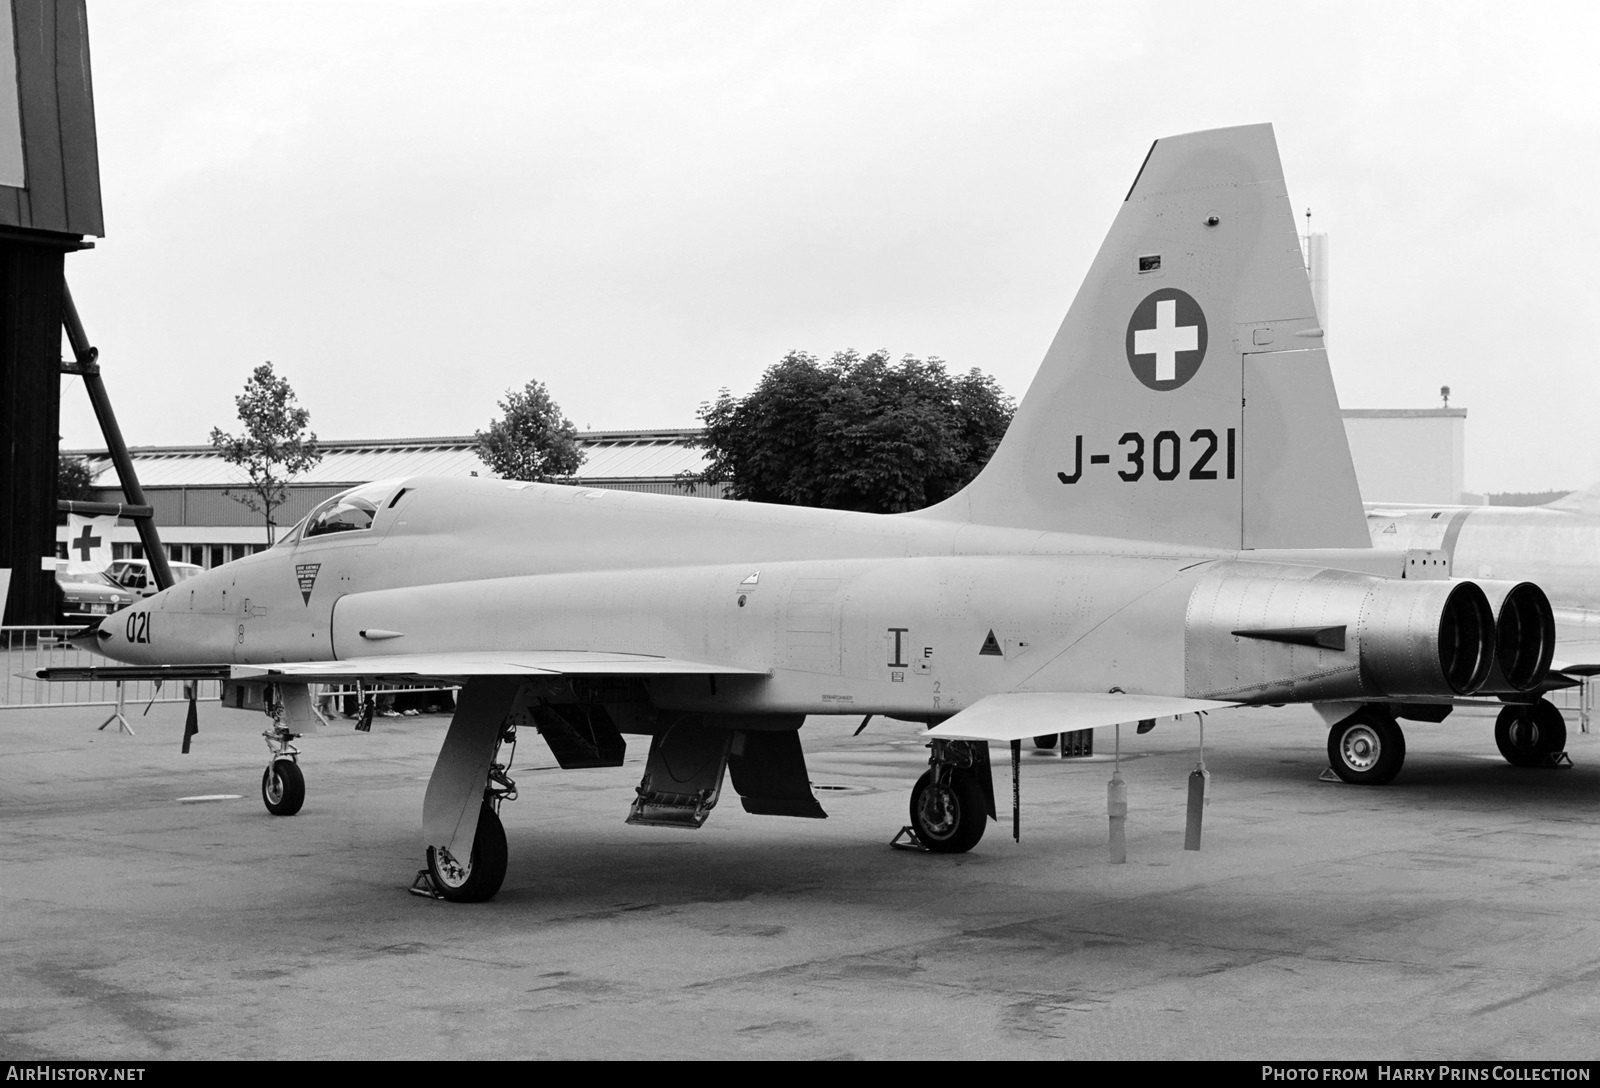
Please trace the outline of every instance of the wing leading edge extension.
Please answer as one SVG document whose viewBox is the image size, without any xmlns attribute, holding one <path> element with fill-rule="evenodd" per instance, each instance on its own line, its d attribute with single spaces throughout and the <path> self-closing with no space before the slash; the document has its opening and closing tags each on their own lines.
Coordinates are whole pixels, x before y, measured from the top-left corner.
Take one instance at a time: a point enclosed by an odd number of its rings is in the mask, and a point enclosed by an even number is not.
<svg viewBox="0 0 1600 1088">
<path fill-rule="evenodd" d="M 335 661 L 233 666 L 232 678 L 334 683 L 368 677 L 453 679 L 481 676 L 560 675 L 767 675 L 765 671 L 729 666 L 723 666 L 648 655 L 586 651 L 468 651 L 352 658 Z"/>
<path fill-rule="evenodd" d="M 42 678 L 59 680 L 220 679 L 283 681 L 298 683 L 343 683 L 361 679 L 462 679 L 487 676 L 592 675 L 644 676 L 648 675 L 767 676 L 763 670 L 709 664 L 649 655 L 587 651 L 472 651 L 364 657 L 332 661 L 293 662 L 255 665 L 155 666 L 107 666 L 40 670 Z"/>
</svg>

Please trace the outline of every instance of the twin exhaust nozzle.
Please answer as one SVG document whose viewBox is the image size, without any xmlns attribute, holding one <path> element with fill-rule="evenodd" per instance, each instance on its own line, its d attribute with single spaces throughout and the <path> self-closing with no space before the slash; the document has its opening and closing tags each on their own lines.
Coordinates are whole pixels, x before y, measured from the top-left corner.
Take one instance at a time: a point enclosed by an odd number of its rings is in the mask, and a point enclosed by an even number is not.
<svg viewBox="0 0 1600 1088">
<path fill-rule="evenodd" d="M 1437 667 L 1450 691 L 1457 695 L 1522 693 L 1536 689 L 1550 666 L 1555 646 L 1554 613 L 1543 590 L 1534 583 L 1458 581 L 1438 584 L 1447 588 L 1434 641 Z"/>
<path fill-rule="evenodd" d="M 1545 679 L 1555 650 L 1555 617 L 1544 591 L 1531 582 L 1391 579 L 1335 569 L 1300 568 L 1277 564 L 1240 564 L 1216 569 L 1201 578 L 1190 595 L 1186 628 L 1186 692 L 1203 697 L 1262 701 L 1437 700 L 1476 695 L 1517 695 L 1536 690 Z"/>
</svg>

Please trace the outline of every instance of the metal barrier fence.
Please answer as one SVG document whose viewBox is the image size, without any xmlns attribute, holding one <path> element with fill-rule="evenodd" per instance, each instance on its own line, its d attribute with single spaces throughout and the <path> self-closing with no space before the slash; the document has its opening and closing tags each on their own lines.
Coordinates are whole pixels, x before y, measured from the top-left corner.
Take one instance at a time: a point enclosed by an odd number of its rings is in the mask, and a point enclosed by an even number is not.
<svg viewBox="0 0 1600 1088">
<path fill-rule="evenodd" d="M 118 698 L 116 681 L 48 682 L 36 678 L 36 670 L 47 667 L 84 666 L 114 664 L 107 659 L 72 644 L 65 639 L 77 626 L 0 627 L 0 709 L 58 706 L 116 705 Z M 168 682 L 158 687 L 155 681 L 130 681 L 123 684 L 123 695 L 128 705 L 184 701 L 184 683 Z M 201 681 L 197 694 L 200 699 L 220 700 L 220 684 L 216 681 Z"/>
<path fill-rule="evenodd" d="M 1565 712 L 1569 730 L 1575 725 L 1578 731 L 1585 734 L 1592 732 L 1592 719 L 1595 706 L 1595 690 L 1596 678 L 1588 678 L 1576 687 L 1557 690 L 1548 694 L 1547 698 L 1556 706 Z"/>
</svg>

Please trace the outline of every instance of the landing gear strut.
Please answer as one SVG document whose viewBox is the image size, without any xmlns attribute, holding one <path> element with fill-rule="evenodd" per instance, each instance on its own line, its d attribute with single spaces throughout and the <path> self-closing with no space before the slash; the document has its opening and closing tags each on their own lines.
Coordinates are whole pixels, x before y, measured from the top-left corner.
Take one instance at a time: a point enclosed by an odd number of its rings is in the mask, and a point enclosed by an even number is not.
<svg viewBox="0 0 1600 1088">
<path fill-rule="evenodd" d="M 1502 756 L 1512 765 L 1520 767 L 1549 767 L 1555 765 L 1555 757 L 1564 751 L 1567 733 L 1563 717 L 1559 709 L 1544 698 L 1534 704 L 1509 704 L 1500 713 L 1495 724 L 1495 739 Z"/>
<path fill-rule="evenodd" d="M 1333 771 L 1344 782 L 1363 785 L 1381 785 L 1389 782 L 1400 772 L 1405 756 L 1404 735 L 1394 718 L 1384 709 L 1367 706 L 1331 727 L 1328 742 L 1328 758 Z"/>
</svg>

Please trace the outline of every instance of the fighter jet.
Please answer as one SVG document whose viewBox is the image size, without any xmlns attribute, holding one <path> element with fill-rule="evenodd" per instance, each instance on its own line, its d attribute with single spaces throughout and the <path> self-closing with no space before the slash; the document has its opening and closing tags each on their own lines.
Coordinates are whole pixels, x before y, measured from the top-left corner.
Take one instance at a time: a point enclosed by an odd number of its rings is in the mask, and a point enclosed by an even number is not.
<svg viewBox="0 0 1600 1088">
<path fill-rule="evenodd" d="M 821 818 L 809 781 L 799 732 L 807 715 L 879 715 L 929 725 L 929 765 L 909 794 L 910 827 L 926 849 L 953 854 L 975 847 L 995 809 L 988 743 L 1240 705 L 1311 703 L 1330 724 L 1329 758 L 1348 782 L 1384 782 L 1397 772 L 1405 747 L 1397 716 L 1438 720 L 1461 698 L 1536 700 L 1553 652 L 1551 606 L 1533 583 L 1449 578 L 1429 551 L 1377 552 L 1369 539 L 1271 126 L 1253 125 L 1158 139 L 1150 149 L 1003 442 L 979 477 L 951 499 L 915 514 L 879 515 L 478 479 L 406 478 L 364 485 L 325 502 L 271 550 L 195 577 L 104 622 L 93 637 L 104 654 L 149 671 L 224 676 L 226 701 L 273 715 L 262 797 L 276 814 L 297 811 L 305 794 L 295 740 L 317 724 L 308 684 L 432 680 L 462 685 L 422 806 L 423 845 L 431 883 L 447 900 L 485 900 L 501 887 L 508 859 L 498 807 L 515 793 L 503 751 L 521 726 L 536 728 L 564 768 L 620 765 L 629 736 L 649 746 L 630 821 L 698 828 L 719 800 L 726 776 L 748 813 Z"/>
</svg>

